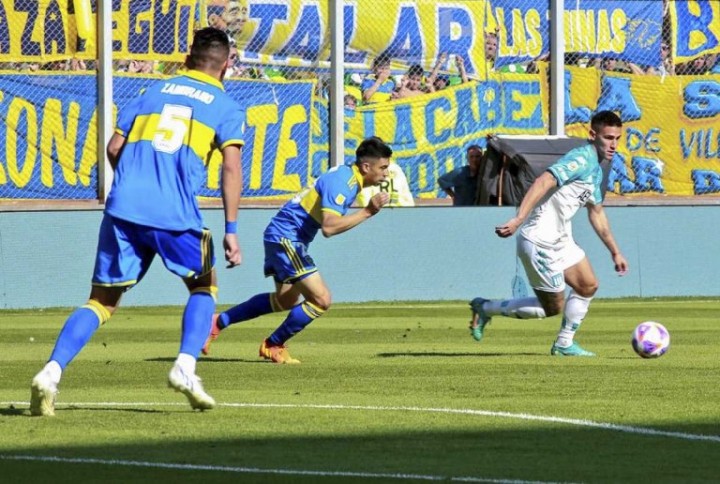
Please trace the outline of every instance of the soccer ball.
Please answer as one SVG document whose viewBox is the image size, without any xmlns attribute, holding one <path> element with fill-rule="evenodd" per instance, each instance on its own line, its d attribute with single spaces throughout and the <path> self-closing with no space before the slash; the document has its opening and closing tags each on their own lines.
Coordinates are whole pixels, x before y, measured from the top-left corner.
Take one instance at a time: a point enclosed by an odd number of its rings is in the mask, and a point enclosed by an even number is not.
<svg viewBox="0 0 720 484">
<path fill-rule="evenodd" d="M 648 321 L 639 324 L 633 332 L 632 339 L 632 346 L 635 352 L 640 356 L 644 358 L 656 358 L 665 354 L 669 347 L 670 343 L 670 336 L 668 331 L 662 324 L 652 321 Z"/>
</svg>

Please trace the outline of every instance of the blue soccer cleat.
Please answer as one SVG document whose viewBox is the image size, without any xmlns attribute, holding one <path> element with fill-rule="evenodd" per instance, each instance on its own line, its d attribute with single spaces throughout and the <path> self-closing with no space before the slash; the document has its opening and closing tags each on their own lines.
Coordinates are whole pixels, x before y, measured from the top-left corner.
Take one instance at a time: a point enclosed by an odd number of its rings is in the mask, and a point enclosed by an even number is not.
<svg viewBox="0 0 720 484">
<path fill-rule="evenodd" d="M 473 338 L 478 342 L 482 340 L 485 326 L 491 321 L 491 317 L 487 316 L 483 308 L 483 304 L 488 300 L 480 297 L 475 298 L 469 303 L 472 311 L 472 318 L 469 329 Z"/>
<path fill-rule="evenodd" d="M 574 341 L 570 346 L 566 347 L 561 347 L 554 343 L 551 349 L 551 355 L 556 356 L 573 356 L 592 357 L 596 356 L 595 353 L 589 351 L 584 349 L 578 344 Z"/>
</svg>

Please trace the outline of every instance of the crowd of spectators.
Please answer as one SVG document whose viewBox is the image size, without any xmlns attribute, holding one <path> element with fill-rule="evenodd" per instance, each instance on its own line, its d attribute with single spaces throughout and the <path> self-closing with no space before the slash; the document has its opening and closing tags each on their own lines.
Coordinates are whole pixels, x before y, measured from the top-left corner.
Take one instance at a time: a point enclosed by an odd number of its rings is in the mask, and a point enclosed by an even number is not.
<svg viewBox="0 0 720 484">
<path fill-rule="evenodd" d="M 676 64 L 672 57 L 672 31 L 668 1 L 664 0 L 663 20 L 660 37 L 660 63 L 655 63 L 630 62 L 614 56 L 594 57 L 586 56 L 576 53 L 566 53 L 564 61 L 565 65 L 592 68 L 605 72 L 620 72 L 641 75 L 693 75 L 720 74 L 720 58 L 717 53 L 701 55 L 687 62 Z M 490 71 L 494 71 L 498 44 L 497 31 L 485 33 L 486 59 Z M 537 62 L 549 60 L 546 55 L 530 62 L 499 66 L 496 71 L 503 72 L 525 72 L 532 73 L 537 72 Z"/>
<path fill-rule="evenodd" d="M 369 72 L 349 71 L 344 80 L 344 106 L 351 109 L 364 105 L 418 96 L 442 90 L 450 86 L 468 82 L 463 56 L 440 53 L 429 73 L 419 63 L 406 65 L 403 73 L 403 63 L 384 52 L 374 58 Z M 287 80 L 310 79 L 316 80 L 316 96 L 329 99 L 330 78 L 327 73 L 318 69 L 283 68 L 241 63 L 235 39 L 240 35 L 248 19 L 248 7 L 238 0 L 213 0 L 219 5 L 223 5 L 222 13 L 208 15 L 208 23 L 212 26 L 225 30 L 231 40 L 230 64 L 226 74 L 226 79 Z M 675 64 L 672 57 L 671 30 L 667 5 L 666 1 L 660 48 L 660 62 L 655 65 L 629 62 L 612 56 L 602 57 L 592 57 L 569 53 L 565 57 L 565 65 L 594 68 L 604 72 L 623 72 L 641 75 L 689 75 L 720 74 L 720 57 L 717 53 L 703 55 L 685 63 Z M 498 30 L 484 32 L 484 54 L 487 71 L 505 73 L 538 73 L 538 63 L 549 60 L 547 54 L 530 62 L 507 64 L 495 66 L 499 46 Z M 65 60 L 42 63 L 36 62 L 8 63 L 0 64 L 0 69 L 23 72 L 54 71 L 79 72 L 96 70 L 96 62 L 72 58 Z M 122 59 L 112 62 L 116 71 L 128 73 L 174 75 L 183 69 L 183 62 L 172 62 Z"/>
</svg>

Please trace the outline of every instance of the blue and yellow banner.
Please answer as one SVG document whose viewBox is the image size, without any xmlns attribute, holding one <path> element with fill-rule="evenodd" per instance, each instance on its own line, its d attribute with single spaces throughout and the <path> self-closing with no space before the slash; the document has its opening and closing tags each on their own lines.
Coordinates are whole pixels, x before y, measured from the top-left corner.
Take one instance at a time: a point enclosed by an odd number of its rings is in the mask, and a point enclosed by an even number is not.
<svg viewBox="0 0 720 484">
<path fill-rule="evenodd" d="M 608 109 L 618 112 L 624 121 L 623 141 L 611 169 L 610 190 L 622 195 L 692 196 L 720 193 L 720 76 L 640 76 L 618 73 L 602 74 L 596 69 L 566 68 L 567 101 L 565 106 L 567 133 L 585 138 L 593 111 Z M 547 134 L 549 100 L 544 67 L 539 75 L 490 73 L 490 79 L 457 85 L 431 94 L 348 109 L 345 116 L 346 162 L 352 162 L 359 141 L 370 136 L 380 136 L 393 146 L 395 162 L 404 170 L 414 197 L 433 198 L 440 196 L 436 178 L 465 163 L 465 149 L 471 144 L 485 145 L 486 134 Z M 97 199 L 96 101 L 95 76 L 84 74 L 23 75 L 6 72 L 0 76 L 0 178 L 0 198 L 25 199 Z M 227 91 L 247 107 L 246 145 L 243 154 L 243 196 L 255 199 L 288 199 L 328 168 L 328 107 L 324 101 L 314 98 L 312 81 L 285 82 L 232 80 L 226 82 Z M 115 80 L 116 103 L 120 107 L 137 94 L 151 79 L 117 76 Z M 218 154 L 209 161 L 207 181 L 200 195 L 219 198 L 220 158 Z"/>
<path fill-rule="evenodd" d="M 345 59 L 346 69 L 367 69 L 379 53 L 387 52 L 398 65 L 420 64 L 428 71 L 441 53 L 462 57 L 469 77 L 482 76 L 485 71 L 482 34 L 485 22 L 484 2 L 475 0 L 441 0 L 433 2 L 409 2 L 401 0 L 383 0 L 378 2 L 349 2 L 344 5 L 344 41 L 346 48 Z M 247 20 L 236 34 L 241 61 L 296 67 L 329 67 L 330 52 L 328 3 L 311 0 L 251 0 L 240 3 L 247 6 Z"/>
<path fill-rule="evenodd" d="M 393 147 L 393 160 L 404 170 L 413 196 L 421 198 L 435 198 L 442 195 L 436 182 L 438 177 L 466 163 L 466 148 L 473 144 L 486 145 L 486 134 L 495 133 L 520 134 L 545 134 L 548 121 L 548 94 L 544 73 L 535 75 L 491 73 L 488 80 L 457 85 L 432 94 L 364 106 L 354 110 L 346 110 L 345 128 L 346 142 L 345 150 L 346 162 L 353 162 L 355 150 L 362 139 L 377 135 Z M 316 145 L 315 157 L 320 160 L 327 159 L 327 123 L 320 122 L 313 140 Z M 327 118 L 326 106 L 319 104 L 321 121 Z"/>
<path fill-rule="evenodd" d="M 613 160 L 608 189 L 620 194 L 630 196 L 635 194 L 688 196 L 720 193 L 720 131 L 718 123 L 720 116 L 720 76 L 642 76 L 615 74 L 601 75 L 596 69 L 568 68 L 566 78 L 569 99 L 566 108 L 567 134 L 586 137 L 591 112 L 608 109 L 618 112 L 624 123 L 623 138 L 618 152 Z"/>
<path fill-rule="evenodd" d="M 704 0 L 684 0 L 680 1 L 670 0 L 669 7 L 673 36 L 671 49 L 673 58 L 675 63 L 683 63 L 705 54 L 720 53 L 720 2 Z"/>
<path fill-rule="evenodd" d="M 4 73 L 0 77 L 0 117 L 4 122 L 0 124 L 0 198 L 31 199 L 97 199 L 97 147 L 96 114 L 97 92 L 95 76 L 50 75 L 32 76 Z M 56 89 L 59 85 L 68 86 L 67 90 Z"/>
<path fill-rule="evenodd" d="M 97 99 L 96 76 L 86 74 L 44 75 L 24 75 L 5 72 L 0 77 L 0 116 L 5 122 L 0 125 L 0 198 L 23 199 L 97 199 Z M 248 108 L 243 161 L 243 195 L 247 197 L 286 198 L 308 184 L 310 173 L 310 121 L 314 83 L 309 81 L 281 82 L 232 80 L 224 82 L 227 92 Z M 144 88 L 152 79 L 116 76 L 114 80 L 115 102 L 121 108 Z M 216 151 L 208 165 L 208 178 L 200 196 L 220 197 L 221 155 Z"/>
<path fill-rule="evenodd" d="M 642 65 L 654 66 L 660 64 L 660 49 L 663 15 L 663 3 L 656 0 L 637 0 L 632 2 L 616 0 L 564 0 L 564 35 L 566 52 L 591 57 L 609 57 Z M 547 3 L 539 6 L 533 2 L 519 2 L 515 0 L 491 0 L 493 17 L 498 29 L 498 51 L 496 66 L 527 62 L 549 54 L 549 12 Z"/>
<path fill-rule="evenodd" d="M 90 13 L 79 12 L 91 27 L 86 39 L 78 36 L 77 17 L 73 0 L 48 0 L 32 1 L 0 0 L 0 62 L 46 62 L 74 57 L 87 60 L 97 58 L 97 39 L 96 30 L 97 2 L 92 0 Z M 115 58 L 145 60 L 183 61 L 191 45 L 197 11 L 197 0 L 129 0 L 107 2 L 112 4 L 112 46 Z"/>
</svg>

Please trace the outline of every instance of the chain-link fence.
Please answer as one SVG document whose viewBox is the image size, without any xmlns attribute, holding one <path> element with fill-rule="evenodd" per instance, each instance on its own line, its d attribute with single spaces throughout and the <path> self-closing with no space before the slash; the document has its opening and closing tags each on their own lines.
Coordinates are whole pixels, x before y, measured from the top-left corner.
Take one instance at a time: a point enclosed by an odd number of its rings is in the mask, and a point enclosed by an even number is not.
<svg viewBox="0 0 720 484">
<path fill-rule="evenodd" d="M 585 137 L 592 112 L 611 108 L 625 120 L 624 141 L 612 163 L 610 190 L 623 195 L 706 195 L 720 192 L 720 142 L 717 132 L 720 97 L 720 1 L 572 0 L 564 1 L 564 98 L 550 102 L 549 62 L 552 54 L 550 13 L 552 0 L 475 0 L 429 1 L 378 0 L 343 3 L 344 73 L 344 162 L 352 162 L 356 145 L 367 136 L 381 136 L 394 149 L 395 177 L 384 189 L 407 192 L 396 197 L 397 205 L 446 197 L 438 182 L 443 176 L 466 165 L 470 146 L 485 147 L 487 134 L 549 134 L 550 115 L 562 101 L 567 134 Z M 333 1 L 283 0 L 155 0 L 143 2 L 112 1 L 112 53 L 97 52 L 97 0 L 0 0 L 3 10 L 0 25 L 0 112 L 5 130 L 0 136 L 0 199 L 96 199 L 102 192 L 97 174 L 98 55 L 113 56 L 113 101 L 118 109 L 152 81 L 181 74 L 194 29 L 208 24 L 227 31 L 233 44 L 225 85 L 228 92 L 246 107 L 248 120 L 243 160 L 243 197 L 258 200 L 285 200 L 326 170 L 330 163 L 330 36 Z M 209 161 L 208 179 L 201 196 L 219 197 L 219 156 Z"/>
</svg>

